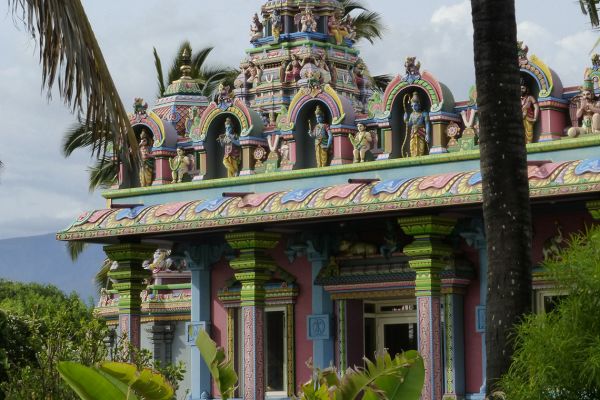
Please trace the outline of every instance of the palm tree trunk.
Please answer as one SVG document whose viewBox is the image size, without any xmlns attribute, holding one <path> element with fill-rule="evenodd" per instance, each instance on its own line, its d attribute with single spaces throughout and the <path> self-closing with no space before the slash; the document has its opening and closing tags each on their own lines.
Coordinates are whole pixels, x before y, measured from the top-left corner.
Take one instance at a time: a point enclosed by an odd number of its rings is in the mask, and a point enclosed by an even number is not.
<svg viewBox="0 0 600 400">
<path fill-rule="evenodd" d="M 531 280 L 530 270 L 531 234 L 531 222 L 524 133 L 521 108 L 514 0 L 471 0 L 474 32 L 474 54 L 478 107 L 480 119 L 480 146 L 483 193 L 483 207 L 488 255 L 488 280 L 486 320 L 487 388 L 488 394 L 492 391 L 494 384 L 509 368 L 513 351 L 510 334 L 515 324 L 530 310 Z"/>
</svg>

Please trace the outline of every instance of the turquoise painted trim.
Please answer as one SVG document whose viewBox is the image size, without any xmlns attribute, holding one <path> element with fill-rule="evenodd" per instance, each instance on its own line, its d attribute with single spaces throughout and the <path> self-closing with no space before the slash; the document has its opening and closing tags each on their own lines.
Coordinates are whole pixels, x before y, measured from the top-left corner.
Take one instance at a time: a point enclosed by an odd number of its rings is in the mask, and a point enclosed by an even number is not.
<svg viewBox="0 0 600 400">
<path fill-rule="evenodd" d="M 360 53 L 358 50 L 344 46 L 340 46 L 332 43 L 321 42 L 313 40 L 308 39 L 306 40 L 299 40 L 292 42 L 280 42 L 274 45 L 273 43 L 254 48 L 248 49 L 246 51 L 247 54 L 253 54 L 262 52 L 265 50 L 273 50 L 282 48 L 291 48 L 300 47 L 306 44 L 306 45 L 315 46 L 323 48 L 332 48 L 338 50 L 343 51 L 356 56 Z"/>
</svg>

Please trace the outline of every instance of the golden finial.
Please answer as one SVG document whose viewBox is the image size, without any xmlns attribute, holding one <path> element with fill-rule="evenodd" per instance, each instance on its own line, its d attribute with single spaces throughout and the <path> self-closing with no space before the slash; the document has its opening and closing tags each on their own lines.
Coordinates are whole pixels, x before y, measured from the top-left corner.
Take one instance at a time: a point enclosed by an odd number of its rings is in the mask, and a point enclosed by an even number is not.
<svg viewBox="0 0 600 400">
<path fill-rule="evenodd" d="M 188 48 L 184 48 L 180 57 L 180 64 L 181 62 L 180 70 L 182 74 L 182 79 L 188 79 L 190 78 L 191 70 L 191 58 L 190 53 Z"/>
</svg>

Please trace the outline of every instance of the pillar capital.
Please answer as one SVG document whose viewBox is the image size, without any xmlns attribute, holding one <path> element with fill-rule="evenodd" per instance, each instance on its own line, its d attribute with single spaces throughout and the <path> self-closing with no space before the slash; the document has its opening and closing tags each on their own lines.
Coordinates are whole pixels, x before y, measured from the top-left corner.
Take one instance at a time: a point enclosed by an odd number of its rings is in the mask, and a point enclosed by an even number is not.
<svg viewBox="0 0 600 400">
<path fill-rule="evenodd" d="M 430 215 L 426 215 L 426 216 L 404 217 L 398 219 L 398 223 L 402 229 L 407 235 L 414 236 L 415 238 L 432 236 L 445 237 L 449 235 L 453 230 L 456 224 L 456 219 Z"/>
<path fill-rule="evenodd" d="M 276 264 L 266 251 L 275 247 L 279 241 L 280 235 L 275 233 L 251 231 L 227 234 L 225 238 L 232 248 L 239 251 L 238 257 L 230 261 L 230 265 L 234 272 L 235 278 L 242 283 L 241 295 L 242 306 L 249 305 L 263 304 L 265 296 L 264 283 L 269 280 L 276 268 Z"/>
<path fill-rule="evenodd" d="M 151 259 L 153 254 L 156 249 L 156 246 L 152 245 L 136 243 L 119 243 L 121 244 L 108 245 L 103 247 L 104 251 L 107 255 L 108 258 L 119 263 L 124 262 L 128 263 L 135 262 L 143 263 L 146 260 Z"/>
<path fill-rule="evenodd" d="M 589 212 L 594 220 L 600 221 L 600 201 L 591 201 L 586 203 L 586 206 Z"/>
</svg>

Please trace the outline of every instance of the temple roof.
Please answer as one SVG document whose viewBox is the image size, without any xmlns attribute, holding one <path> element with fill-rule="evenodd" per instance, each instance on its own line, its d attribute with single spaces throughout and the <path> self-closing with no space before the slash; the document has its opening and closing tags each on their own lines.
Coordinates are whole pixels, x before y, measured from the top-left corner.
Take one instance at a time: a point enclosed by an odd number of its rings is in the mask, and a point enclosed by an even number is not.
<svg viewBox="0 0 600 400">
<path fill-rule="evenodd" d="M 59 240 L 103 241 L 103 238 L 136 235 L 150 235 L 163 232 L 182 232 L 219 230 L 224 228 L 241 227 L 251 224 L 262 225 L 280 221 L 303 221 L 344 216 L 349 218 L 366 216 L 370 214 L 448 206 L 473 205 L 482 203 L 481 172 L 477 171 L 456 172 L 413 178 L 398 177 L 394 179 L 369 183 L 349 183 L 338 185 L 213 198 L 128 208 L 95 210 L 84 213 L 70 226 L 56 235 Z M 530 194 L 532 198 L 560 197 L 600 192 L 600 158 L 562 162 L 541 162 L 528 167 Z"/>
</svg>

